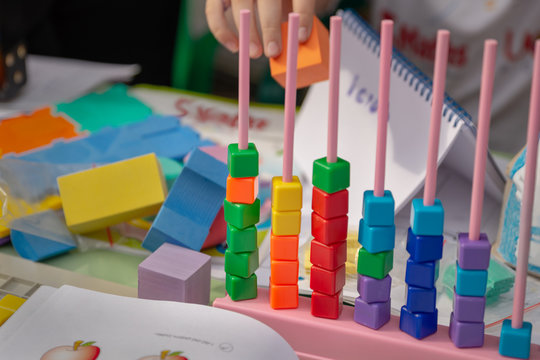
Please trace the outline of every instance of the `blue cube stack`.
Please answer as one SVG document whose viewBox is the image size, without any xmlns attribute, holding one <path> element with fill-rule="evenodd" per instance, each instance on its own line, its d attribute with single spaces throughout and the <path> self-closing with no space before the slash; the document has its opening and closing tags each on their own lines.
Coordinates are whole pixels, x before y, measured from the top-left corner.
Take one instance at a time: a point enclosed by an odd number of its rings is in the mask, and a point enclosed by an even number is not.
<svg viewBox="0 0 540 360">
<path fill-rule="evenodd" d="M 410 228 L 408 229 L 407 250 L 410 256 L 407 263 L 405 280 L 407 284 L 407 303 L 401 308 L 400 325 L 401 330 L 416 338 L 421 339 L 436 332 L 437 328 L 436 290 L 435 283 L 438 276 L 438 262 L 442 257 L 443 242 L 444 210 L 439 199 L 435 199 L 434 204 L 429 206 L 424 205 L 422 199 L 414 199 L 412 203 Z"/>
</svg>

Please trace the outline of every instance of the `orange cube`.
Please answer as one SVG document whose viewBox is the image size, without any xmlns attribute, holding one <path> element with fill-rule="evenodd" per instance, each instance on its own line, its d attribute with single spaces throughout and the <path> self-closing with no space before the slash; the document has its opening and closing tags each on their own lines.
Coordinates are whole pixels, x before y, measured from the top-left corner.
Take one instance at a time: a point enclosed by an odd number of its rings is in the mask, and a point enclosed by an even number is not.
<svg viewBox="0 0 540 360">
<path fill-rule="evenodd" d="M 298 284 L 290 285 L 277 285 L 273 283 L 270 277 L 270 306 L 274 309 L 293 309 L 298 307 Z"/>
<path fill-rule="evenodd" d="M 282 236 L 278 236 L 271 233 L 271 242 L 270 255 L 272 260 L 288 260 L 292 261 L 298 259 L 298 253 L 299 239 L 298 235 Z"/>
<path fill-rule="evenodd" d="M 287 285 L 296 284 L 298 281 L 299 261 L 275 260 L 271 259 L 271 276 L 272 280 L 275 285 Z"/>
<path fill-rule="evenodd" d="M 297 78 L 297 88 L 306 87 L 314 83 L 329 79 L 329 34 L 327 29 L 317 17 L 314 17 L 313 25 L 311 35 L 305 43 L 299 44 L 298 53 Z M 282 51 L 280 55 L 274 58 L 270 58 L 270 67 L 272 77 L 283 87 L 285 87 L 287 55 L 287 40 L 288 26 L 286 22 L 281 24 L 282 42 Z"/>
<path fill-rule="evenodd" d="M 258 193 L 258 177 L 234 178 L 229 175 L 227 179 L 226 192 L 226 200 L 232 203 L 252 204 L 257 197 Z"/>
</svg>

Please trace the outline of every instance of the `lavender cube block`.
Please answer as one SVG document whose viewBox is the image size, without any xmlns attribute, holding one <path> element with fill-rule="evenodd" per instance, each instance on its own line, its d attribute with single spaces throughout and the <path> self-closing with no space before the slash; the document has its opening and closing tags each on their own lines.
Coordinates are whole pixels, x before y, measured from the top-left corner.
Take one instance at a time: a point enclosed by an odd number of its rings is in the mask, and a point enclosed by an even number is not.
<svg viewBox="0 0 540 360">
<path fill-rule="evenodd" d="M 460 322 L 455 319 L 454 312 L 451 315 L 449 331 L 449 335 L 455 346 L 459 348 L 479 347 L 483 346 L 484 340 L 484 322 Z"/>
<path fill-rule="evenodd" d="M 488 270 L 489 264 L 491 247 L 487 235 L 481 232 L 479 239 L 474 241 L 469 239 L 468 233 L 459 233 L 458 259 L 458 263 L 461 268 L 467 270 Z"/>
<path fill-rule="evenodd" d="M 386 276 L 382 279 L 377 279 L 362 275 L 358 274 L 357 289 L 361 299 L 366 303 L 383 302 L 387 302 L 390 298 L 391 283 L 392 279 L 389 275 Z"/>
<path fill-rule="evenodd" d="M 144 260 L 138 267 L 138 297 L 148 299 L 173 301 L 194 303 L 208 305 L 210 293 L 210 267 L 211 257 L 205 254 L 175 245 L 167 243 L 163 243 L 158 249 Z"/>
<path fill-rule="evenodd" d="M 390 300 L 383 302 L 378 302 L 369 304 L 363 300 L 358 296 L 355 301 L 354 317 L 354 321 L 360 324 L 376 330 L 385 324 L 390 320 L 390 313 L 391 305 Z"/>
<path fill-rule="evenodd" d="M 455 320 L 461 322 L 484 322 L 484 314 L 486 301 L 486 297 L 480 297 L 464 296 L 457 294 L 454 290 L 453 307 L 453 312 Z"/>
</svg>

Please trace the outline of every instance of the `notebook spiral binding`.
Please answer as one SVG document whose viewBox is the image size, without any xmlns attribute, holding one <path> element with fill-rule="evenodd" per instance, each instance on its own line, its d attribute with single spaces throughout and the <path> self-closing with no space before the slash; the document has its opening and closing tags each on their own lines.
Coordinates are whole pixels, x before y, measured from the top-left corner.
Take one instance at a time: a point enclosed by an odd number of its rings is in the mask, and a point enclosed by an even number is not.
<svg viewBox="0 0 540 360">
<path fill-rule="evenodd" d="M 409 86 L 419 93 L 427 102 L 431 101 L 432 91 L 432 80 L 397 50 L 393 48 L 392 71 L 398 75 L 404 82 L 408 82 Z M 370 50 L 379 54 L 380 48 L 380 38 L 378 33 L 358 15 L 352 10 L 339 10 L 337 14 L 342 17 L 344 25 L 348 27 Z M 461 121 L 476 134 L 476 127 L 473 125 L 471 115 L 449 96 L 445 94 L 442 117 L 454 127 L 458 126 Z"/>
</svg>

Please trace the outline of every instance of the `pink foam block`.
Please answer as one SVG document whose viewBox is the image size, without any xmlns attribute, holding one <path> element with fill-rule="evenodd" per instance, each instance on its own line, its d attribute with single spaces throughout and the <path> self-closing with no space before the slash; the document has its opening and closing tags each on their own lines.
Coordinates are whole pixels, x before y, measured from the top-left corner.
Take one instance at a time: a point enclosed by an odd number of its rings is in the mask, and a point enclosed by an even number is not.
<svg viewBox="0 0 540 360">
<path fill-rule="evenodd" d="M 399 317 L 392 316 L 389 322 L 376 331 L 353 322 L 354 307 L 344 305 L 340 319 L 328 319 L 313 317 L 311 313 L 310 299 L 305 297 L 299 297 L 298 309 L 282 310 L 272 310 L 269 305 L 268 290 L 259 288 L 257 299 L 235 302 L 228 297 L 215 300 L 212 306 L 244 314 L 260 321 L 271 327 L 281 335 L 293 348 L 300 359 L 320 360 L 327 358 L 347 360 L 361 357 L 367 359 L 434 360 L 452 360 L 509 359 L 500 355 L 498 351 L 499 338 L 493 336 L 485 335 L 484 346 L 480 348 L 457 349 L 449 338 L 448 327 L 440 325 L 436 333 L 420 341 L 413 339 L 407 334 L 399 330 Z M 532 344 L 530 359 L 540 360 L 540 345 Z"/>
</svg>

